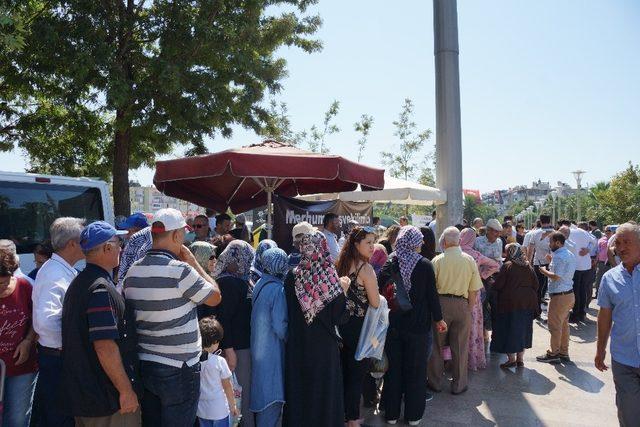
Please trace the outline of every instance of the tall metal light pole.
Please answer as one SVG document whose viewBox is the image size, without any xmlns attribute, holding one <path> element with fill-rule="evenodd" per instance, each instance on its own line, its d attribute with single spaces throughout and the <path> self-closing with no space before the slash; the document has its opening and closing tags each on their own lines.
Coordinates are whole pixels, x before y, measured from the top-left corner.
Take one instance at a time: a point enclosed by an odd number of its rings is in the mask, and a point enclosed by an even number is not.
<svg viewBox="0 0 640 427">
<path fill-rule="evenodd" d="M 581 170 L 577 170 L 572 172 L 572 174 L 573 174 L 577 184 L 576 203 L 577 216 L 576 220 L 578 223 L 581 219 L 580 193 L 582 176 L 586 171 Z"/>
<path fill-rule="evenodd" d="M 435 90 L 436 100 L 436 183 L 439 188 L 445 190 L 447 195 L 447 203 L 437 206 L 437 231 L 438 237 L 447 226 L 461 223 L 463 214 L 461 128 L 459 73 L 459 56 L 457 14 L 457 0 L 433 0 L 435 75 L 436 86 Z"/>
</svg>

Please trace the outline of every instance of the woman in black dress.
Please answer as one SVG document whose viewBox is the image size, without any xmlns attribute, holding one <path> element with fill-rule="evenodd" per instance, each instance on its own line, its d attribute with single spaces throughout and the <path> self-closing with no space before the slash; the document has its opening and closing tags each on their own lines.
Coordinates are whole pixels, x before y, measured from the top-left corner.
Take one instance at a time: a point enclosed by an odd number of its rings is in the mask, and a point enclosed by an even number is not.
<svg viewBox="0 0 640 427">
<path fill-rule="evenodd" d="M 349 281 L 347 277 L 339 278 L 331 258 L 326 240 L 320 232 L 302 235 L 299 245 L 301 256 L 298 266 L 290 271 L 285 281 L 285 289 L 288 311 L 288 336 L 285 355 L 285 403 L 283 427 L 340 427 L 344 425 L 343 385 L 340 359 L 339 340 L 335 327 L 349 320 L 345 294 L 349 288 Z"/>
<path fill-rule="evenodd" d="M 349 314 L 349 320 L 344 324 L 339 326 L 340 335 L 343 339 L 343 346 L 341 351 L 344 388 L 345 419 L 348 427 L 358 427 L 360 415 L 360 400 L 365 372 L 365 365 L 363 361 L 356 361 L 355 354 L 365 316 L 369 305 L 377 309 L 380 301 L 375 271 L 368 262 L 374 251 L 375 231 L 374 227 L 356 227 L 352 231 L 339 256 L 336 267 L 339 276 L 348 276 L 351 282 L 348 290 L 346 303 Z"/>
</svg>

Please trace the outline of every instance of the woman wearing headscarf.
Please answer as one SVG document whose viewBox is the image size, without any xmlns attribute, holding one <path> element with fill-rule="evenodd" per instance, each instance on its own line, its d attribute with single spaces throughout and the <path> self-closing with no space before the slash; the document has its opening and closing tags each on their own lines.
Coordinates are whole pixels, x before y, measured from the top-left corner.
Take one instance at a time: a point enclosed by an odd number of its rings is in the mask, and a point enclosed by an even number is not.
<svg viewBox="0 0 640 427">
<path fill-rule="evenodd" d="M 216 307 L 217 317 L 225 332 L 220 347 L 231 371 L 235 372 L 238 382 L 242 387 L 242 397 L 241 408 L 243 426 L 254 427 L 254 416 L 250 410 L 251 388 L 251 360 L 250 349 L 251 297 L 249 286 L 250 269 L 254 256 L 254 250 L 247 242 L 240 240 L 232 240 L 218 258 L 213 274 L 220 288 L 223 301 Z"/>
<path fill-rule="evenodd" d="M 371 227 L 358 227 L 353 228 L 340 252 L 336 265 L 338 275 L 350 277 L 350 284 L 347 294 L 347 309 L 349 313 L 349 320 L 344 324 L 339 326 L 339 331 L 343 341 L 341 352 L 344 389 L 345 419 L 348 427 L 356 427 L 360 425 L 360 403 L 365 372 L 365 362 L 355 360 L 356 351 L 365 316 L 369 307 L 378 308 L 380 299 L 375 271 L 369 263 L 374 251 L 375 229 Z"/>
<path fill-rule="evenodd" d="M 381 269 L 386 262 L 388 258 L 388 254 L 385 247 L 377 242 L 374 246 L 374 250 L 369 262 L 372 266 L 376 274 L 377 275 Z"/>
<path fill-rule="evenodd" d="M 195 241 L 188 247 L 193 254 L 197 261 L 207 274 L 211 274 L 209 267 L 209 262 L 212 256 L 215 258 L 215 246 L 207 242 L 203 241 Z"/>
<path fill-rule="evenodd" d="M 265 239 L 258 244 L 255 251 L 255 256 L 251 267 L 250 276 L 250 282 L 251 286 L 255 286 L 260 279 L 263 272 L 263 266 L 262 257 L 265 251 L 269 249 L 275 248 L 279 247 L 275 241 L 269 239 Z"/>
<path fill-rule="evenodd" d="M 469 337 L 469 351 L 468 366 L 473 371 L 486 368 L 484 331 L 483 299 L 484 289 L 477 296 L 472 308 L 471 315 L 471 325 Z M 471 228 L 462 229 L 460 236 L 460 246 L 463 252 L 471 256 L 476 262 L 481 277 L 483 281 L 499 271 L 500 267 L 498 263 L 494 260 L 485 256 L 473 248 L 477 237 L 475 230 Z"/>
<path fill-rule="evenodd" d="M 260 266 L 262 274 L 253 291 L 253 305 L 251 319 L 251 356 L 252 364 L 251 397 L 250 408 L 256 415 L 256 426 L 261 427 L 275 427 L 278 423 L 285 400 L 284 387 L 284 349 L 287 331 L 287 308 L 284 290 L 283 281 L 289 269 L 287 255 L 282 249 L 272 248 L 263 252 Z"/>
<path fill-rule="evenodd" d="M 493 327 L 491 346 L 491 352 L 506 353 L 508 357 L 508 361 L 500 365 L 502 368 L 523 367 L 524 350 L 532 346 L 533 321 L 538 314 L 539 309 L 537 293 L 539 285 L 535 274 L 526 258 L 520 245 L 516 243 L 509 243 L 506 248 L 506 260 L 501 269 L 493 286 L 497 294 L 497 306 L 496 321 Z"/>
<path fill-rule="evenodd" d="M 395 251 L 382 269 L 378 278 L 378 285 L 383 294 L 389 294 L 389 287 L 393 287 L 390 304 L 389 325 L 385 347 L 385 352 L 388 358 L 389 369 L 384 376 L 383 405 L 387 422 L 394 423 L 399 419 L 402 399 L 404 394 L 404 416 L 409 425 L 418 425 L 424 412 L 427 393 L 427 365 L 432 343 L 432 323 L 436 322 L 437 331 L 446 332 L 446 325 L 443 319 L 436 286 L 434 269 L 430 261 L 420 255 L 423 242 L 423 236 L 419 229 L 413 226 L 406 226 L 401 229 L 395 244 Z M 400 300 L 405 300 L 404 295 L 408 296 L 410 306 Z"/>
<path fill-rule="evenodd" d="M 344 425 L 343 385 L 340 361 L 339 338 L 336 332 L 336 326 L 349 320 L 345 294 L 349 287 L 349 278 L 339 278 L 333 263 L 327 243 L 322 233 L 312 232 L 301 237 L 299 246 L 301 255 L 300 263 L 288 273 L 285 283 L 285 290 L 288 312 L 288 337 L 286 345 L 285 384 L 285 393 L 287 401 L 284 411 L 283 427 L 335 427 Z"/>
<path fill-rule="evenodd" d="M 432 260 L 436 255 L 436 242 L 435 235 L 433 231 L 430 227 L 421 227 L 420 230 L 423 236 L 423 243 L 420 254 L 428 260 Z"/>
</svg>

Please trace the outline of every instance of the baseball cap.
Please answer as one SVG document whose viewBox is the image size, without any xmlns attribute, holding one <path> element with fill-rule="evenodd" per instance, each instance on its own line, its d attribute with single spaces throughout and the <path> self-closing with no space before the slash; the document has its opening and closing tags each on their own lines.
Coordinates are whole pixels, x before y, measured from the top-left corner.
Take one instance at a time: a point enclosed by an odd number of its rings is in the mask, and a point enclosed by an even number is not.
<svg viewBox="0 0 640 427">
<path fill-rule="evenodd" d="M 124 230 L 132 228 L 139 228 L 141 229 L 146 227 L 149 225 L 146 217 L 143 213 L 139 212 L 131 215 L 117 225 L 118 229 Z"/>
<path fill-rule="evenodd" d="M 117 230 L 110 224 L 104 221 L 96 221 L 86 226 L 81 233 L 80 240 L 80 245 L 84 252 L 110 240 L 114 236 L 127 234 L 127 231 L 121 230 Z"/>
<path fill-rule="evenodd" d="M 189 230 L 192 228 L 187 225 L 181 212 L 175 209 L 168 208 L 158 210 L 153 218 L 153 222 L 151 232 L 158 233 L 176 230 L 182 228 Z"/>
<path fill-rule="evenodd" d="M 503 229 L 502 225 L 500 223 L 497 219 L 491 219 L 487 222 L 486 227 L 489 228 L 490 228 L 496 231 L 502 231 Z"/>
<path fill-rule="evenodd" d="M 235 222 L 236 222 L 240 224 L 245 224 L 246 222 L 246 218 L 244 214 L 237 214 L 235 218 Z"/>
<path fill-rule="evenodd" d="M 302 234 L 310 234 L 317 231 L 317 228 L 313 227 L 310 223 L 306 222 L 300 222 L 294 226 L 292 232 L 292 236 L 295 238 L 297 235 Z"/>
</svg>

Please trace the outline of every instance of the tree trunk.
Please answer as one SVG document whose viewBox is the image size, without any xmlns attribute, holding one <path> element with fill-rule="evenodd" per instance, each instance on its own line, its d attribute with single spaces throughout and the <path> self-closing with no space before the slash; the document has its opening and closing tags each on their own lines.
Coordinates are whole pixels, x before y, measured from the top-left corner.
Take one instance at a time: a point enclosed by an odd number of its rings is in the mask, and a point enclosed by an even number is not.
<svg viewBox="0 0 640 427">
<path fill-rule="evenodd" d="M 114 138 L 114 154 L 112 170 L 113 180 L 113 189 L 114 211 L 115 215 L 122 215 L 126 216 L 130 215 L 129 174 L 129 159 L 131 136 L 131 125 L 130 120 L 125 119 L 125 115 L 124 110 L 117 110 L 116 115 L 116 122 Z"/>
</svg>

